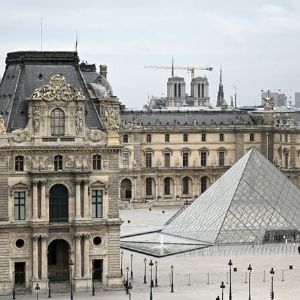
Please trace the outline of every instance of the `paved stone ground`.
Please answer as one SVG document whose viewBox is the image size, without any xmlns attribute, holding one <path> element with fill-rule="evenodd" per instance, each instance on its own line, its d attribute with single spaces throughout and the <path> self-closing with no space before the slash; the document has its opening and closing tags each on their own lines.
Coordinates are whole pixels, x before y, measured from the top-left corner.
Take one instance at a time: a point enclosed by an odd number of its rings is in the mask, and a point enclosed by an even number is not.
<svg viewBox="0 0 300 300">
<path fill-rule="evenodd" d="M 268 247 L 264 254 L 252 252 L 251 254 L 237 255 L 238 249 L 226 251 L 214 251 L 213 256 L 207 253 L 202 256 L 200 252 L 190 253 L 158 259 L 133 252 L 133 287 L 131 299 L 138 300 L 150 299 L 149 294 L 149 260 L 158 261 L 158 287 L 153 289 L 153 300 L 214 300 L 219 295 L 221 299 L 220 284 L 223 280 L 225 284 L 224 299 L 228 299 L 228 292 L 229 286 L 226 282 L 228 278 L 228 262 L 230 258 L 238 271 L 232 273 L 232 282 L 233 300 L 248 299 L 248 278 L 245 284 L 245 271 L 250 263 L 253 269 L 251 277 L 251 288 L 252 300 L 263 300 L 270 299 L 270 268 L 273 267 L 275 271 L 274 283 L 275 299 L 288 300 L 295 300 L 300 299 L 300 255 L 293 253 L 293 245 L 281 245 L 277 254 L 273 254 Z M 135 233 L 157 229 L 176 212 L 176 208 L 157 208 L 150 210 L 123 210 L 119 213 L 124 221 L 122 227 L 122 234 Z M 89 299 L 122 300 L 130 299 L 130 296 L 123 291 L 106 292 L 102 291 L 96 291 L 96 296 L 92 298 L 91 293 L 75 294 L 73 299 Z M 170 292 L 170 265 L 174 265 L 174 293 Z M 126 276 L 125 268 L 130 266 L 130 251 L 124 251 L 124 272 Z M 147 284 L 143 283 L 145 256 L 147 260 Z M 53 299 L 70 299 L 69 295 L 63 294 L 53 294 Z M 34 299 L 34 296 L 21 296 L 17 295 L 17 299 Z M 47 299 L 46 295 L 40 295 L 39 299 Z M 0 299 L 11 299 L 11 297 L 0 297 Z M 289 270 L 289 265 L 293 265 L 293 270 Z"/>
</svg>

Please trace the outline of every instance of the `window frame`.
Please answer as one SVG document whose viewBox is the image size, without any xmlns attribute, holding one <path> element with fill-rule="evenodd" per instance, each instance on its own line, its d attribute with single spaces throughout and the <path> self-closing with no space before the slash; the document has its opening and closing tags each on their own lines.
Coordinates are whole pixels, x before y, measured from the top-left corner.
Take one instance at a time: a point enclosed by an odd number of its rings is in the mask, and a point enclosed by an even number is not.
<svg viewBox="0 0 300 300">
<path fill-rule="evenodd" d="M 188 142 L 188 135 L 189 134 L 185 133 L 183 135 L 183 142 L 186 142 L 184 143 Z"/>
<path fill-rule="evenodd" d="M 153 181 L 154 179 L 150 177 L 147 177 L 145 181 L 145 193 L 146 197 L 149 196 L 153 196 Z"/>
<path fill-rule="evenodd" d="M 54 172 L 55 171 L 62 171 L 63 169 L 63 156 L 61 155 L 55 155 L 53 159 Z"/>
<path fill-rule="evenodd" d="M 171 179 L 170 177 L 166 177 L 164 180 L 164 195 L 169 196 L 171 195 Z"/>
<path fill-rule="evenodd" d="M 182 166 L 184 167 L 188 167 L 189 165 L 189 152 L 186 151 L 182 153 Z"/>
<path fill-rule="evenodd" d="M 93 166 L 93 170 L 97 170 L 95 171 L 99 170 L 98 171 L 102 169 L 102 158 L 100 154 L 94 154 L 92 158 Z"/>
<path fill-rule="evenodd" d="M 250 142 L 254 142 L 255 140 L 255 134 L 254 133 L 250 133 L 249 136 L 249 140 Z"/>
<path fill-rule="evenodd" d="M 201 140 L 202 142 L 206 142 L 206 133 L 202 133 L 201 136 Z"/>
<path fill-rule="evenodd" d="M 152 143 L 152 136 L 149 132 L 147 135 L 146 133 L 146 142 L 148 143 Z"/>
<path fill-rule="evenodd" d="M 92 217 L 93 219 L 98 218 L 103 218 L 103 202 L 104 204 L 103 197 L 103 189 L 92 189 L 91 194 L 92 212 Z M 99 198 L 101 199 L 99 202 Z M 99 192 L 99 196 L 98 194 Z M 99 211 L 100 209 L 100 213 Z"/>
<path fill-rule="evenodd" d="M 18 172 L 23 172 L 24 170 L 24 156 L 20 155 L 16 155 L 18 156 L 15 156 L 15 171 Z"/>
<path fill-rule="evenodd" d="M 148 168 L 152 168 L 152 154 L 153 156 L 152 152 L 146 152 L 145 155 L 145 167 Z"/>
<path fill-rule="evenodd" d="M 207 151 L 201 151 L 200 154 L 200 163 L 201 167 L 206 167 L 207 165 L 207 158 L 208 154 Z M 205 160 L 204 158 L 205 155 Z"/>
<path fill-rule="evenodd" d="M 128 143 L 128 134 L 124 134 L 123 137 L 123 143 Z"/>
<path fill-rule="evenodd" d="M 225 138 L 225 137 L 224 133 L 220 133 L 219 136 L 219 140 L 220 142 L 224 142 Z"/>
<path fill-rule="evenodd" d="M 185 176 L 182 180 L 182 194 L 184 195 L 188 195 L 190 194 L 189 185 L 190 178 L 187 176 Z"/>
<path fill-rule="evenodd" d="M 122 155 L 122 164 L 123 168 L 128 169 L 129 167 L 130 153 L 128 152 L 123 152 Z"/>
<path fill-rule="evenodd" d="M 164 152 L 164 167 L 166 168 L 170 168 L 171 166 L 171 153 L 169 152 Z"/>
<path fill-rule="evenodd" d="M 14 191 L 14 220 L 17 221 L 21 221 L 26 220 L 26 191 Z M 21 217 L 22 213 L 23 211 L 23 218 Z M 22 199 L 23 201 L 23 203 L 19 203 L 21 202 Z M 23 194 L 23 197 L 21 197 L 21 194 Z M 18 195 L 18 197 L 15 196 Z M 17 199 L 17 204 L 16 202 Z"/>
<path fill-rule="evenodd" d="M 221 167 L 225 166 L 225 151 L 219 151 L 218 154 L 218 158 L 219 166 L 223 166 Z"/>
<path fill-rule="evenodd" d="M 165 142 L 169 143 L 170 141 L 170 134 L 165 134 Z"/>
<path fill-rule="evenodd" d="M 66 120 L 65 112 L 60 108 L 54 108 L 51 112 L 51 119 L 50 123 L 51 131 L 51 136 L 55 136 L 57 137 L 64 136 L 65 134 L 65 118 Z"/>
</svg>

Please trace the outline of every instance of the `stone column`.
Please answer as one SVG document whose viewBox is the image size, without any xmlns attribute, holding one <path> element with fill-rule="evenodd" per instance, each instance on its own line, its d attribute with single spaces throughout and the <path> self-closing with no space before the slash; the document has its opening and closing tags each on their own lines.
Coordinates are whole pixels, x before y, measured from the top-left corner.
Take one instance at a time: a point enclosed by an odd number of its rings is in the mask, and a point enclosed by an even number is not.
<svg viewBox="0 0 300 300">
<path fill-rule="evenodd" d="M 90 211 L 89 206 L 90 208 L 89 202 L 88 187 L 89 181 L 84 181 L 84 217 L 86 218 L 90 217 Z"/>
<path fill-rule="evenodd" d="M 38 182 L 34 181 L 33 183 L 33 187 L 32 204 L 33 204 L 32 209 L 32 218 L 33 220 L 37 220 L 38 216 Z"/>
<path fill-rule="evenodd" d="M 84 278 L 89 278 L 90 276 L 90 270 L 89 253 L 90 255 L 89 250 L 90 236 L 89 234 L 85 234 L 84 237 Z"/>
<path fill-rule="evenodd" d="M 41 219 L 43 219 L 44 221 L 46 214 L 46 182 L 44 181 L 42 181 L 41 186 Z"/>
<path fill-rule="evenodd" d="M 32 279 L 34 280 L 38 280 L 38 265 L 39 261 L 38 252 L 38 244 L 39 236 L 37 235 L 33 235 L 32 248 Z"/>
<path fill-rule="evenodd" d="M 76 219 L 80 219 L 81 217 L 81 195 L 80 191 L 81 192 L 80 188 L 81 186 L 80 187 L 81 182 L 80 181 L 76 181 L 76 198 L 75 202 L 76 208 L 75 206 L 76 212 Z"/>
<path fill-rule="evenodd" d="M 45 234 L 41 236 L 41 279 L 43 280 L 48 279 L 48 263 L 47 246 L 47 238 L 49 237 Z"/>
<path fill-rule="evenodd" d="M 83 277 L 81 275 L 81 235 L 76 235 L 75 238 L 75 278 L 79 278 Z"/>
</svg>

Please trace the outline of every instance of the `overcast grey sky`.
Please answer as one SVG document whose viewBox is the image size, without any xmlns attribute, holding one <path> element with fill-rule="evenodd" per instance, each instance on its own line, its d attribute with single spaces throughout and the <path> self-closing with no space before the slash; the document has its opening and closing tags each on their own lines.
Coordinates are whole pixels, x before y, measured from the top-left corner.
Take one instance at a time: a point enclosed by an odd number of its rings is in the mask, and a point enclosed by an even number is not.
<svg viewBox="0 0 300 300">
<path fill-rule="evenodd" d="M 78 32 L 78 51 L 81 59 L 92 63 L 108 65 L 108 75 L 115 94 L 128 108 L 141 108 L 147 101 L 148 96 L 166 94 L 166 84 L 170 71 L 145 69 L 144 65 L 163 65 L 170 64 L 173 55 L 176 65 L 214 66 L 214 71 L 207 74 L 210 84 L 211 102 L 215 103 L 217 93 L 219 76 L 219 66 L 222 65 L 225 96 L 228 100 L 233 93 L 233 85 L 237 86 L 238 104 L 243 105 L 259 104 L 261 89 L 284 90 L 290 95 L 299 90 L 300 67 L 299 63 L 300 49 L 300 0 L 294 0 L 174 0 L 88 0 L 84 1 L 74 0 L 6 0 L 0 0 L 0 74 L 4 73 L 6 53 L 11 51 L 40 49 L 40 17 L 43 16 L 43 50 L 74 50 L 76 31 Z M 184 76 L 189 87 L 190 75 L 181 70 L 175 75 Z"/>
</svg>

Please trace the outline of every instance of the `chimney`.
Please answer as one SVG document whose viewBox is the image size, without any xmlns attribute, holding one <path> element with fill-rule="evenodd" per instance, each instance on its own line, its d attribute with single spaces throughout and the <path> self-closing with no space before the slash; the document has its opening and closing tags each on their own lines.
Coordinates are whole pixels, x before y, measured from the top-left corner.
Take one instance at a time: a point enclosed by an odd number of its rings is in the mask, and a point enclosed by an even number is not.
<svg viewBox="0 0 300 300">
<path fill-rule="evenodd" d="M 105 78 L 107 78 L 107 65 L 100 65 L 100 75 L 104 77 Z"/>
</svg>

